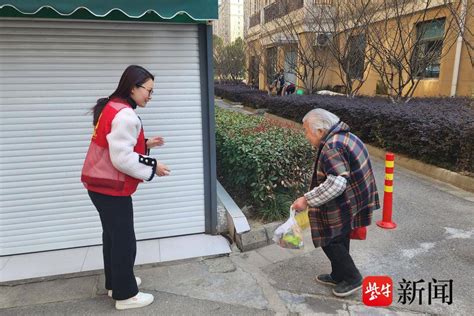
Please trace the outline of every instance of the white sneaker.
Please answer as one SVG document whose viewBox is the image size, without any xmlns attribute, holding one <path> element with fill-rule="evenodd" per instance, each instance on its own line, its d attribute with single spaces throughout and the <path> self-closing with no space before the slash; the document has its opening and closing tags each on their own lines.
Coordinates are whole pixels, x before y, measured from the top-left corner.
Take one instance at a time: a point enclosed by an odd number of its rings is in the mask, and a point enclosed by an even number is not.
<svg viewBox="0 0 474 316">
<path fill-rule="evenodd" d="M 135 277 L 137 285 L 138 286 L 140 286 L 142 282 L 141 278 L 137 277 Z M 113 292 L 111 291 L 113 290 L 108 290 L 108 296 L 111 297 L 112 297 Z"/>
<path fill-rule="evenodd" d="M 129 309 L 138 308 L 144 307 L 150 305 L 154 300 L 154 298 L 152 294 L 142 293 L 144 292 L 139 292 L 137 295 L 131 298 L 124 300 L 117 300 L 115 305 L 116 309 L 121 310 Z"/>
</svg>

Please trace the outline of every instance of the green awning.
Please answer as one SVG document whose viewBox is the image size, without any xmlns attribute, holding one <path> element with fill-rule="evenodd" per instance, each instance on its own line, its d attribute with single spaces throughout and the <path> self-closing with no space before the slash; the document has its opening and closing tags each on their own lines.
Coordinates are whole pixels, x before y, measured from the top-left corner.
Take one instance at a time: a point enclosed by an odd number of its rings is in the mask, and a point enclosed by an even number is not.
<svg viewBox="0 0 474 316">
<path fill-rule="evenodd" d="M 47 18 L 90 19 L 123 20 L 157 21 L 182 22 L 189 22 L 215 20 L 218 16 L 218 7 L 217 0 L 48 0 L 14 0 L 4 1 L 0 0 L 0 17 L 24 17 Z"/>
</svg>

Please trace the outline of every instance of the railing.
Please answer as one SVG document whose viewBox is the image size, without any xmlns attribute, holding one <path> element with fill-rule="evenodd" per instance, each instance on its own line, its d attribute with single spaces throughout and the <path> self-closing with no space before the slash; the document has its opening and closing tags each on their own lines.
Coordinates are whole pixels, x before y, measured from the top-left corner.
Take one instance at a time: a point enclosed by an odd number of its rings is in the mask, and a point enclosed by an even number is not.
<svg viewBox="0 0 474 316">
<path fill-rule="evenodd" d="M 275 2 L 264 8 L 264 23 L 267 23 L 279 17 L 279 11 L 278 2 Z"/>
<path fill-rule="evenodd" d="M 300 9 L 304 6 L 304 0 L 278 0 L 264 8 L 264 23 L 267 23 L 281 17 L 286 15 L 293 11 Z"/>
<path fill-rule="evenodd" d="M 287 0 L 282 2 L 285 7 L 285 11 L 282 13 L 287 14 L 293 11 L 300 9 L 304 6 L 304 0 Z"/>
<path fill-rule="evenodd" d="M 254 15 L 250 16 L 249 22 L 249 26 L 250 28 L 252 27 L 260 24 L 260 12 L 255 13 Z"/>
<path fill-rule="evenodd" d="M 314 0 L 314 5 L 333 5 L 333 0 Z"/>
</svg>

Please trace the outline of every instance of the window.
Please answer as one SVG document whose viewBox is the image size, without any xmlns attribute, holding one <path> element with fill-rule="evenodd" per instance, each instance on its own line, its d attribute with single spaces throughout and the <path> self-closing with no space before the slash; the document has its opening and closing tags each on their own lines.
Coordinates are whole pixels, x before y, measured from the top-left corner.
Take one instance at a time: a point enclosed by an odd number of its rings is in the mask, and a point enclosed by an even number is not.
<svg viewBox="0 0 474 316">
<path fill-rule="evenodd" d="M 291 47 L 286 51 L 285 55 L 284 66 L 285 73 L 285 77 L 286 81 L 289 81 L 293 83 L 296 83 L 297 63 L 297 48 L 293 47 Z"/>
<path fill-rule="evenodd" d="M 430 78 L 438 78 L 440 74 L 440 62 L 442 50 L 444 33 L 445 18 L 418 23 L 416 26 L 416 30 L 417 42 L 413 53 L 412 70 L 417 77 Z"/>
<path fill-rule="evenodd" d="M 259 67 L 259 61 L 257 57 L 255 56 L 251 56 L 250 60 L 249 79 L 249 83 L 253 86 L 257 87 L 258 88 Z"/>
<path fill-rule="evenodd" d="M 266 50 L 266 66 L 267 82 L 270 83 L 272 82 L 274 78 L 277 73 L 277 47 L 271 47 Z"/>
<path fill-rule="evenodd" d="M 348 42 L 349 47 L 348 51 L 347 62 L 347 68 L 350 79 L 362 79 L 364 74 L 365 59 L 366 39 L 364 34 L 360 34 L 358 35 L 354 35 L 349 37 Z"/>
</svg>

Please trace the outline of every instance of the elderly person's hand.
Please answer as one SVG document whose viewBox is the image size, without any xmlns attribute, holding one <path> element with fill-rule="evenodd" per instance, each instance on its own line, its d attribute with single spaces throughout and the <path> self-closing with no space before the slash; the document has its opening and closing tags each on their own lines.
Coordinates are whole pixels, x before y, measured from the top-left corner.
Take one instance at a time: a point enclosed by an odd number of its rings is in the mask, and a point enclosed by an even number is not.
<svg viewBox="0 0 474 316">
<path fill-rule="evenodd" d="M 292 207 L 296 212 L 300 212 L 305 210 L 306 209 L 308 205 L 305 197 L 303 196 L 301 197 L 300 197 L 293 202 Z"/>
</svg>

